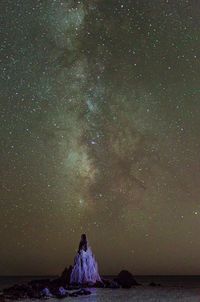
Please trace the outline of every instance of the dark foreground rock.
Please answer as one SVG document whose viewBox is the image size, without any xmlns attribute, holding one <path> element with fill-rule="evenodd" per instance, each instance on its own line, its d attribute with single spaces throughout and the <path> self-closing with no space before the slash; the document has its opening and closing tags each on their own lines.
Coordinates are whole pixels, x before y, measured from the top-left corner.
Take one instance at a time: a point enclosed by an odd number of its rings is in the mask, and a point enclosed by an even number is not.
<svg viewBox="0 0 200 302">
<path fill-rule="evenodd" d="M 72 269 L 72 265 L 68 268 L 65 268 L 60 277 L 52 279 L 36 279 L 32 280 L 26 284 L 17 284 L 11 287 L 6 288 L 2 291 L 2 295 L 0 297 L 0 302 L 6 300 L 4 299 L 9 299 L 14 301 L 19 300 L 28 299 L 26 298 L 33 299 L 45 299 L 53 297 L 58 298 L 64 298 L 69 296 L 72 297 L 76 297 L 82 295 L 89 295 L 91 292 L 87 289 L 83 287 L 88 287 L 88 284 L 82 285 L 70 285 L 70 277 Z M 99 284 L 95 284 L 99 286 Z"/>
<path fill-rule="evenodd" d="M 116 289 L 121 287 L 126 288 L 130 288 L 131 286 L 140 285 L 136 281 L 131 273 L 125 270 L 121 271 L 118 275 L 116 279 L 110 280 L 102 278 L 102 282 L 90 283 L 83 284 L 79 285 L 78 284 L 70 285 L 70 277 L 72 269 L 72 265 L 68 268 L 65 268 L 60 277 L 52 279 L 37 279 L 33 280 L 26 284 L 17 284 L 11 287 L 4 289 L 0 295 L 0 302 L 9 299 L 14 301 L 26 299 L 45 299 L 53 297 L 61 299 L 67 297 L 76 297 L 82 295 L 89 295 L 91 292 L 87 288 L 93 287 L 98 288 L 109 288 Z M 156 286 L 151 283 L 150 286 Z"/>
<path fill-rule="evenodd" d="M 60 278 L 61 282 L 65 285 L 66 283 L 69 284 L 70 284 L 70 278 L 73 266 L 72 268 L 71 264 L 68 269 L 67 266 L 62 273 Z"/>
<path fill-rule="evenodd" d="M 122 270 L 118 275 L 116 279 L 113 280 L 115 281 L 123 288 L 131 288 L 131 286 L 136 286 L 140 285 L 134 278 L 132 274 L 129 272 L 125 270 Z"/>
<path fill-rule="evenodd" d="M 161 284 L 157 284 L 157 283 L 152 282 L 148 284 L 150 285 L 148 286 L 153 286 L 153 287 L 157 286 L 161 286 Z"/>
<path fill-rule="evenodd" d="M 48 284 L 48 287 L 44 287 L 41 289 L 42 285 L 40 283 L 39 287 L 37 282 L 33 282 L 34 286 L 33 288 L 30 284 L 24 285 L 15 285 L 12 287 L 3 290 L 0 301 L 4 301 L 5 299 L 9 299 L 14 301 L 21 300 L 29 298 L 30 299 L 45 299 L 54 297 L 55 298 L 75 297 L 84 295 L 88 295 L 92 293 L 87 289 L 83 288 L 76 289 L 73 292 L 68 290 L 67 288 L 63 287 L 56 288 L 55 286 L 51 287 L 51 283 Z"/>
<path fill-rule="evenodd" d="M 104 283 L 104 288 L 110 288 L 115 289 L 116 288 L 120 288 L 120 286 L 116 281 L 112 280 L 104 279 L 102 277 L 103 285 Z"/>
</svg>

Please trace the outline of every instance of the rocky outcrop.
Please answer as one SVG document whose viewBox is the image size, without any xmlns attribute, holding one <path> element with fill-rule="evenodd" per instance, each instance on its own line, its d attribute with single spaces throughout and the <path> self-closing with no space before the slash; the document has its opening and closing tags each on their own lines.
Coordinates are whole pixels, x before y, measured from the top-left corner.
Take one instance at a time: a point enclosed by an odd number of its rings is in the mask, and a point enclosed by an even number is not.
<svg viewBox="0 0 200 302">
<path fill-rule="evenodd" d="M 105 288 L 110 288 L 115 289 L 120 288 L 120 286 L 116 281 L 112 280 L 110 280 L 102 278 L 103 283 Z"/>
<path fill-rule="evenodd" d="M 38 280 L 34 280 L 34 281 L 26 285 L 15 285 L 9 288 L 3 290 L 3 294 L 1 296 L 1 301 L 7 300 L 9 299 L 14 301 L 18 300 L 20 301 L 24 299 L 41 299 L 52 298 L 52 297 L 56 298 L 75 297 L 82 295 L 88 295 L 91 293 L 88 289 L 82 288 L 80 288 L 74 291 L 70 291 L 66 288 L 61 286 L 59 287 L 54 286 L 56 285 L 49 282 L 47 285 L 47 281 L 39 283 Z M 44 282 L 46 286 L 44 288 Z"/>
<path fill-rule="evenodd" d="M 15 285 L 11 287 L 4 289 L 2 292 L 0 301 L 4 301 L 6 299 L 14 300 L 33 299 L 44 299 L 54 297 L 56 298 L 75 297 L 82 295 L 89 295 L 91 292 L 83 287 L 85 286 L 74 286 L 70 285 L 70 277 L 72 269 L 72 265 L 68 268 L 65 268 L 60 277 L 52 279 L 35 279 L 26 284 L 19 285 Z"/>
<path fill-rule="evenodd" d="M 136 280 L 135 280 L 133 276 L 130 272 L 126 270 L 122 270 L 118 275 L 116 279 L 113 280 L 115 281 L 123 288 L 130 288 L 132 286 L 136 286 L 141 284 L 138 284 Z"/>
<path fill-rule="evenodd" d="M 70 278 L 73 266 L 72 268 L 71 264 L 68 269 L 67 266 L 62 273 L 60 278 L 63 282 L 64 284 L 68 284 L 69 286 L 70 282 Z"/>
<path fill-rule="evenodd" d="M 82 295 L 88 295 L 92 292 L 86 288 L 92 287 L 101 288 L 109 288 L 116 289 L 121 287 L 125 288 L 129 288 L 132 286 L 139 285 L 131 273 L 123 269 L 114 280 L 101 278 L 102 282 L 98 281 L 94 284 L 90 283 L 79 285 L 70 285 L 70 275 L 72 270 L 72 266 L 68 267 L 70 268 L 65 268 L 60 277 L 52 279 L 37 279 L 33 280 L 26 284 L 17 285 L 4 289 L 0 295 L 0 301 L 4 301 L 9 299 L 14 301 L 18 300 L 29 299 L 44 299 L 53 297 L 58 298 L 72 297 L 76 297 Z M 155 286 L 152 282 L 150 286 Z"/>
</svg>

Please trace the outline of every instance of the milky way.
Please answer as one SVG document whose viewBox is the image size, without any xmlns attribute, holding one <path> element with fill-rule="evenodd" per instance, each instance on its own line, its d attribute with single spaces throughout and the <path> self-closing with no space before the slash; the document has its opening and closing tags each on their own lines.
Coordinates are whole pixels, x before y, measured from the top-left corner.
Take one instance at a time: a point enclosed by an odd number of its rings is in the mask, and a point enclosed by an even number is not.
<svg viewBox="0 0 200 302">
<path fill-rule="evenodd" d="M 2 5 L 1 81 L 2 85 L 0 108 L 1 117 L 0 232 L 3 244 L 0 253 L 0 274 L 57 274 L 67 265 L 71 264 L 82 232 L 87 234 L 97 259 L 101 274 L 114 274 L 124 267 L 136 274 L 198 274 L 200 269 L 200 243 L 199 239 L 200 219 L 200 195 L 199 178 L 200 154 L 199 53 L 199 21 L 200 7 L 198 1 L 189 0 L 121 1 L 114 0 L 62 1 L 8 1 Z"/>
</svg>

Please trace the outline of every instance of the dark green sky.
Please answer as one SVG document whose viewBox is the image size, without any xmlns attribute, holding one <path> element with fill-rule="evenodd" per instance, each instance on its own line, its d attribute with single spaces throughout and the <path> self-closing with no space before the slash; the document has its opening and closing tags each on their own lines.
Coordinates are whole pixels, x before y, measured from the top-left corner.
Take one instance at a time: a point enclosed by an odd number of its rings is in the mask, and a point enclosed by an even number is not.
<svg viewBox="0 0 200 302">
<path fill-rule="evenodd" d="M 0 141 L 0 236 L 2 243 L 0 251 L 0 274 L 57 274 L 67 265 L 71 264 L 82 232 L 87 234 L 98 263 L 101 274 L 114 274 L 125 268 L 136 274 L 200 274 L 200 185 L 200 103 L 199 25 L 200 5 L 198 1 L 188 0 L 121 1 L 113 0 L 15 1 L 7 0 L 2 4 L 1 49 L 1 87 L 0 112 L 1 116 Z"/>
</svg>

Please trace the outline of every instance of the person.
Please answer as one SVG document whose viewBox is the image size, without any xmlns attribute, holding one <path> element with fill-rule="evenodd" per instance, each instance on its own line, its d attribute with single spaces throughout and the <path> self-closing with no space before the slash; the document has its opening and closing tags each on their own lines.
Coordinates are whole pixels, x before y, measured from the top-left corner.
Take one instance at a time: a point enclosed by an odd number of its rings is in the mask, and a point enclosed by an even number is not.
<svg viewBox="0 0 200 302">
<path fill-rule="evenodd" d="M 77 253 L 76 254 L 74 260 L 74 264 L 70 277 L 70 284 L 86 284 L 90 283 L 94 284 L 98 281 L 102 283 L 102 281 L 98 271 L 98 265 L 90 247 L 88 244 L 88 240 L 87 239 L 86 234 L 82 234 Z"/>
</svg>

